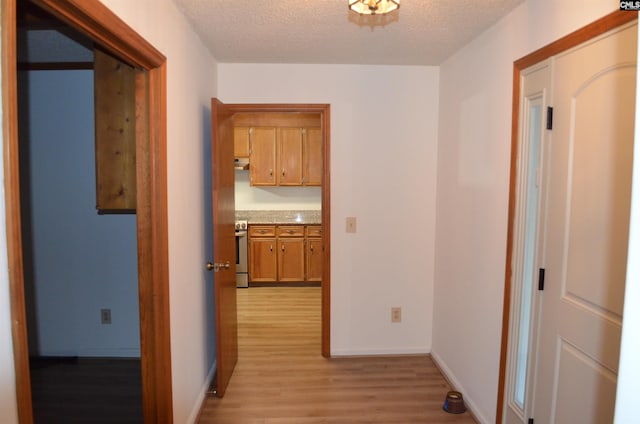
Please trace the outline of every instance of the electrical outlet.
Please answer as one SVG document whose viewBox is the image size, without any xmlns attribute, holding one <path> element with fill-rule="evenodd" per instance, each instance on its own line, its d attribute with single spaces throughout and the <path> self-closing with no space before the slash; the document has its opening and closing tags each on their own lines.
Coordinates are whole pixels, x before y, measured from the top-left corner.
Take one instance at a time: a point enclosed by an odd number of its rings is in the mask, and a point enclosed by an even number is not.
<svg viewBox="0 0 640 424">
<path fill-rule="evenodd" d="M 110 324 L 112 323 L 111 316 L 111 309 L 101 309 L 101 324 Z"/>
<path fill-rule="evenodd" d="M 356 233 L 356 218 L 354 217 L 347 217 L 346 220 L 346 232 L 349 233 Z"/>
<path fill-rule="evenodd" d="M 392 307 L 391 310 L 391 322 L 394 323 L 400 323 L 402 318 L 401 307 Z"/>
</svg>

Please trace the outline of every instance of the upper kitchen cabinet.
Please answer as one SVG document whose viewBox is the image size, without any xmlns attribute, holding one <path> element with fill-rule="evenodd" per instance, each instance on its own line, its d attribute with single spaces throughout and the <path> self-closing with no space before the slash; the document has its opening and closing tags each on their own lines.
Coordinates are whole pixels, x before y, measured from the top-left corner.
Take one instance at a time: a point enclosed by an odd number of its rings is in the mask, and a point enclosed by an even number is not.
<svg viewBox="0 0 640 424">
<path fill-rule="evenodd" d="M 250 146 L 250 135 L 252 128 L 248 127 L 234 127 L 234 154 L 235 158 L 249 158 Z"/>
<path fill-rule="evenodd" d="M 234 116 L 234 145 L 236 158 L 249 158 L 250 182 L 251 186 L 320 186 L 322 179 L 322 137 L 319 114 L 268 112 L 270 113 L 239 113 Z"/>
<path fill-rule="evenodd" d="M 278 185 L 285 186 L 298 186 L 302 185 L 303 153 L 303 130 L 300 128 L 278 128 L 278 150 L 277 154 L 278 164 Z"/>
<path fill-rule="evenodd" d="M 250 129 L 250 184 L 256 186 L 271 186 L 276 185 L 276 178 L 275 174 L 276 166 L 276 141 L 277 129 L 274 127 L 256 127 Z"/>
<path fill-rule="evenodd" d="M 321 130 L 318 126 L 317 128 L 307 128 L 303 130 L 303 179 L 302 181 L 303 185 L 312 186 L 321 186 L 322 182 L 322 137 Z"/>
</svg>

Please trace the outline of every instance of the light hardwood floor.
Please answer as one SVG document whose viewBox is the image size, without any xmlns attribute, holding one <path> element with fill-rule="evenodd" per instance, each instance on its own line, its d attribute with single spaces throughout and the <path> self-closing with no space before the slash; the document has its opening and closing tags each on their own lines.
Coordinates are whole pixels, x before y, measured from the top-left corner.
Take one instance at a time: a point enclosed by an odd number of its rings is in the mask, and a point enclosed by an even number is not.
<svg viewBox="0 0 640 424">
<path fill-rule="evenodd" d="M 476 423 L 468 413 L 457 415 L 446 413 L 442 409 L 446 393 L 450 388 L 429 356 L 369 357 L 324 359 L 320 353 L 320 287 L 255 287 L 247 289 L 238 289 L 239 361 L 224 398 L 208 396 L 201 411 L 199 423 L 232 424 L 277 424 L 408 423 Z"/>
</svg>

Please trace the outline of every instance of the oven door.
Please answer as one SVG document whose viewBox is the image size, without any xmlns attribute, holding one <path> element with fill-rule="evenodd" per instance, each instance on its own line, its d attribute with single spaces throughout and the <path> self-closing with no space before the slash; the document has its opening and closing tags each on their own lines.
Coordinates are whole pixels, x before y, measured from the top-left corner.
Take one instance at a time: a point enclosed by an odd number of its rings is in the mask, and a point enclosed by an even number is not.
<svg viewBox="0 0 640 424">
<path fill-rule="evenodd" d="M 248 237 L 246 231 L 237 231 L 235 236 L 236 240 L 236 287 L 246 288 L 249 286 L 248 281 Z"/>
</svg>

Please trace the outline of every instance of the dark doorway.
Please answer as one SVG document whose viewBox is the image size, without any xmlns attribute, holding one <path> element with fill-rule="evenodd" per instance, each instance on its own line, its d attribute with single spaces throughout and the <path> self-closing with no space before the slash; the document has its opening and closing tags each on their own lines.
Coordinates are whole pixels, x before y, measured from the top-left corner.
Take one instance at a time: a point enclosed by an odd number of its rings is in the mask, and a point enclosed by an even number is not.
<svg viewBox="0 0 640 424">
<path fill-rule="evenodd" d="M 63 422 L 143 422 L 139 327 L 136 215 L 101 215 L 96 212 L 94 127 L 93 42 L 30 2 L 19 2 L 17 20 L 18 64 L 18 100 L 22 235 L 25 297 L 34 419 L 36 423 Z"/>
</svg>

